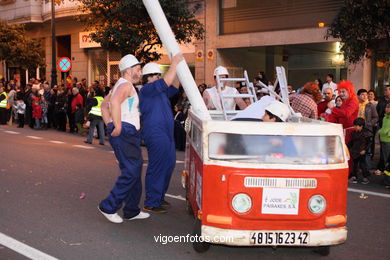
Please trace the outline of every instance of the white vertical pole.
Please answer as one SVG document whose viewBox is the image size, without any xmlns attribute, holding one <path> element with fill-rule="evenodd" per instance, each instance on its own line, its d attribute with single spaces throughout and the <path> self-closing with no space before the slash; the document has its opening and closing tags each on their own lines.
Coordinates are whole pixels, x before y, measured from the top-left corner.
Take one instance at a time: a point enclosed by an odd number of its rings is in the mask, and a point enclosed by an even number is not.
<svg viewBox="0 0 390 260">
<path fill-rule="evenodd" d="M 29 80 L 28 75 L 28 70 L 27 68 L 25 74 L 26 79 L 26 83 L 27 85 Z"/>
<path fill-rule="evenodd" d="M 107 52 L 107 86 L 110 86 L 111 68 L 110 67 L 109 52 L 108 50 Z"/>
<path fill-rule="evenodd" d="M 167 51 L 167 53 L 173 56 L 180 52 L 180 48 L 170 27 L 164 13 L 158 0 L 142 0 L 150 17 L 163 44 Z M 193 111 L 204 120 L 211 120 L 211 117 L 203 100 L 200 94 L 194 79 L 192 75 L 186 62 L 183 61 L 178 64 L 177 69 L 177 74 L 180 81 L 185 91 L 192 106 Z"/>
<path fill-rule="evenodd" d="M 87 83 L 87 87 L 92 85 L 92 63 L 91 59 L 92 55 L 92 51 L 90 50 L 89 49 L 87 53 L 88 59 L 87 57 L 88 61 L 88 66 Z"/>
</svg>

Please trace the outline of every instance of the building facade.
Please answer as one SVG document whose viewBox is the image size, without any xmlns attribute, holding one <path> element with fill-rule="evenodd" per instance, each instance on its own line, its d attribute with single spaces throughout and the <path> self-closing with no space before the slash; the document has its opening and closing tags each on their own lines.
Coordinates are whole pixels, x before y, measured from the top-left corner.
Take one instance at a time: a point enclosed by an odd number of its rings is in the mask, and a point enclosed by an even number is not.
<svg viewBox="0 0 390 260">
<path fill-rule="evenodd" d="M 204 42 L 198 44 L 196 48 L 207 54 L 213 54 L 212 60 L 207 57 L 200 62 L 196 61 L 197 80 L 211 83 L 213 68 L 217 65 L 225 65 L 233 74 L 244 69 L 248 71 L 249 77 L 255 77 L 259 71 L 264 71 L 270 81 L 274 80 L 275 66 L 284 66 L 287 73 L 288 82 L 296 88 L 300 87 L 306 82 L 319 78 L 324 81 L 328 73 L 334 74 L 336 83 L 343 78 L 354 82 L 356 89 L 363 88 L 380 88 L 389 81 L 389 66 L 385 70 L 384 76 L 379 81 L 372 72 L 375 67 L 370 60 L 365 59 L 357 64 L 349 64 L 343 59 L 337 39 L 325 39 L 327 28 L 335 17 L 343 2 L 342 0 L 320 0 L 316 1 L 304 0 L 281 1 L 265 0 L 258 1 L 250 0 L 221 0 L 219 1 L 204 1 L 204 11 L 200 16 L 206 28 L 206 38 Z"/>
<path fill-rule="evenodd" d="M 336 82 L 342 79 L 348 79 L 354 82 L 356 88 L 375 88 L 379 90 L 389 81 L 389 66 L 380 67 L 366 59 L 357 64 L 348 64 L 343 59 L 337 39 L 324 39 L 327 28 L 336 15 L 343 1 L 339 0 L 320 0 L 316 1 L 304 0 L 276 1 L 272 0 L 189 0 L 189 5 L 201 4 L 196 14 L 197 18 L 204 24 L 206 32 L 204 40 L 195 42 L 191 45 L 181 46 L 188 64 L 193 72 L 197 83 L 213 84 L 213 70 L 218 65 L 225 65 L 233 76 L 240 76 L 247 69 L 249 77 L 253 79 L 259 71 L 264 71 L 269 80 L 273 81 L 275 66 L 285 66 L 289 83 L 298 88 L 306 82 L 319 78 L 325 80 L 327 73 L 334 74 Z M 107 85 L 116 81 L 119 76 L 118 66 L 120 53 L 108 53 L 97 44 L 91 41 L 83 25 L 75 19 L 79 12 L 79 2 L 66 0 L 55 7 L 56 21 L 56 58 L 69 57 L 72 62 L 71 77 L 86 78 L 89 83 L 95 80 Z M 51 1 L 39 0 L 2 0 L 0 4 L 0 11 L 3 19 L 11 23 L 25 23 L 29 37 L 42 39 L 46 61 L 46 67 L 27 73 L 17 68 L 9 68 L 3 65 L 1 73 L 8 78 L 12 78 L 13 74 L 21 73 L 21 79 L 28 76 L 50 79 L 51 69 Z M 169 64 L 167 54 L 158 63 Z M 58 82 L 66 75 L 58 72 Z"/>
</svg>

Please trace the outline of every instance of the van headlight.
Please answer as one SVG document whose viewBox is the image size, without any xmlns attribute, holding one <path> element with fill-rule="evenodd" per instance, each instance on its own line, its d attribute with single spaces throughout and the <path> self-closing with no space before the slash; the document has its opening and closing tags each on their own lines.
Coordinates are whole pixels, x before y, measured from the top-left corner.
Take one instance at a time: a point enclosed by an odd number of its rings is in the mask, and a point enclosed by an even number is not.
<svg viewBox="0 0 390 260">
<path fill-rule="evenodd" d="M 325 198 L 321 195 L 314 195 L 309 199 L 308 206 L 310 211 L 315 214 L 319 214 L 323 212 L 326 208 L 326 202 Z"/>
<path fill-rule="evenodd" d="M 252 206 L 252 202 L 251 198 L 247 195 L 243 193 L 239 193 L 235 195 L 232 200 L 232 205 L 233 209 L 239 213 L 244 213 L 248 212 L 251 208 Z"/>
</svg>

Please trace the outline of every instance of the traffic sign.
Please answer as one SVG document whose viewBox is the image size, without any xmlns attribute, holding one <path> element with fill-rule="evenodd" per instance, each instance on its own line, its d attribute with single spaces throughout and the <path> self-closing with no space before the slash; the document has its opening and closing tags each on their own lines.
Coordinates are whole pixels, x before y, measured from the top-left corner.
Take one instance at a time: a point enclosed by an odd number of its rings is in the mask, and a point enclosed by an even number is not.
<svg viewBox="0 0 390 260">
<path fill-rule="evenodd" d="M 72 64 L 70 59 L 67 57 L 63 57 L 59 59 L 57 64 L 60 71 L 63 72 L 67 72 L 72 68 Z"/>
</svg>

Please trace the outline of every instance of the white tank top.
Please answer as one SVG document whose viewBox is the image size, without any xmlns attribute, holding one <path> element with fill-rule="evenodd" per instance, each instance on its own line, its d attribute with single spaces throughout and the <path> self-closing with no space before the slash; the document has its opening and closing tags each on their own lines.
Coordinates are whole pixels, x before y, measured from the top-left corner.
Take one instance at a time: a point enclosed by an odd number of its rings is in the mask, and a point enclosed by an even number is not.
<svg viewBox="0 0 390 260">
<path fill-rule="evenodd" d="M 140 128 L 140 115 L 138 105 L 139 105 L 139 101 L 137 93 L 133 85 L 134 84 L 131 84 L 132 90 L 133 88 L 133 93 L 136 93 L 131 97 L 129 97 L 124 100 L 121 105 L 121 121 L 129 123 L 135 126 L 135 127 L 138 131 Z M 113 88 L 112 92 L 112 96 L 116 91 L 118 86 L 121 84 L 128 82 L 130 82 L 121 77 L 116 83 Z"/>
<path fill-rule="evenodd" d="M 209 104 L 212 108 L 214 110 L 222 110 L 222 107 L 220 97 L 217 89 L 214 85 L 214 87 L 207 89 L 206 90 L 210 96 L 210 99 L 211 103 Z M 226 110 L 235 110 L 236 104 L 235 99 L 233 98 L 225 98 L 224 101 L 224 105 Z M 222 91 L 223 94 L 239 94 L 237 90 L 234 88 L 226 86 Z"/>
</svg>

